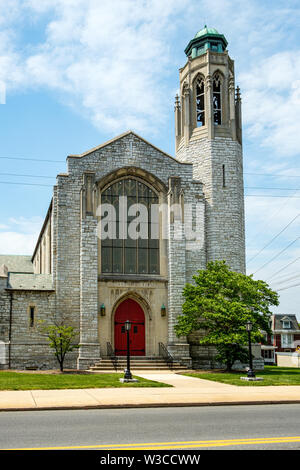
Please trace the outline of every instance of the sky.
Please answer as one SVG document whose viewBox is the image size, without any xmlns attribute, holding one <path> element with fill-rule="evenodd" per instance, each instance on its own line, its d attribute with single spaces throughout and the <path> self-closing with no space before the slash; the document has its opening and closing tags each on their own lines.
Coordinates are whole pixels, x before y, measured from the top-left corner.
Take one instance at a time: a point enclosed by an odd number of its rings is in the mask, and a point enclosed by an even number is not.
<svg viewBox="0 0 300 470">
<path fill-rule="evenodd" d="M 186 62 L 184 51 L 187 44 L 204 25 L 215 28 L 227 38 L 229 55 L 235 60 L 236 83 L 241 88 L 243 112 L 243 151 L 244 157 L 247 273 L 264 280 L 280 294 L 280 306 L 273 309 L 275 313 L 296 314 L 300 321 L 300 164 L 299 160 L 300 62 L 300 9 L 298 1 L 235 0 L 0 0 L 0 254 L 31 254 L 33 250 L 51 199 L 57 173 L 66 171 L 66 157 L 70 154 L 79 154 L 131 129 L 167 153 L 174 155 L 174 100 L 179 84 L 179 70 Z"/>
</svg>

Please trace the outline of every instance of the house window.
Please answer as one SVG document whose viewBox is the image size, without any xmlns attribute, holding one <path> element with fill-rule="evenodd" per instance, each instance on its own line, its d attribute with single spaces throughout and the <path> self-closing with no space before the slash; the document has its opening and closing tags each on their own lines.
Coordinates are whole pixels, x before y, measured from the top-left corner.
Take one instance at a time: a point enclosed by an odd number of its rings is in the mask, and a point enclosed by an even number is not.
<svg viewBox="0 0 300 470">
<path fill-rule="evenodd" d="M 217 125 L 221 125 L 221 79 L 219 74 L 215 74 L 215 75 L 213 79 L 213 112 L 214 124 Z"/>
<path fill-rule="evenodd" d="M 285 320 L 284 322 L 283 320 L 283 329 L 290 329 L 291 327 L 291 322 L 289 320 Z"/>
<path fill-rule="evenodd" d="M 281 336 L 281 343 L 282 347 L 291 347 L 292 345 L 293 340 L 293 336 L 292 335 L 284 334 L 282 335 Z"/>
<path fill-rule="evenodd" d="M 197 127 L 201 127 L 205 125 L 205 97 L 204 80 L 199 78 L 197 81 L 196 86 L 196 109 L 197 123 Z"/>
<path fill-rule="evenodd" d="M 153 210 L 152 204 L 158 209 L 158 195 L 147 185 L 138 180 L 131 178 L 126 178 L 118 181 L 112 184 L 102 192 L 101 199 L 101 204 L 108 204 L 115 209 L 113 214 L 115 225 L 115 230 L 113 230 L 111 235 L 105 235 L 101 242 L 101 265 L 102 273 L 121 274 L 159 274 L 159 257 L 158 220 L 152 220 Z M 147 219 L 139 220 L 142 212 L 147 215 Z M 136 204 L 140 204 L 141 212 L 136 211 Z"/>
<path fill-rule="evenodd" d="M 35 308 L 34 306 L 30 306 L 29 309 L 29 324 L 31 328 L 34 327 L 35 319 Z"/>
</svg>

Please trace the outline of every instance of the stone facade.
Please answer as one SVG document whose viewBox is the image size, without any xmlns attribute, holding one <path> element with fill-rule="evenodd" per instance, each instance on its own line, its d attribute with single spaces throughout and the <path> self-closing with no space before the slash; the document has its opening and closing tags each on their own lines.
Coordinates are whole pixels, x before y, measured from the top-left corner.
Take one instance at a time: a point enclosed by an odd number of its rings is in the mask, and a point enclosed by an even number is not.
<svg viewBox="0 0 300 470">
<path fill-rule="evenodd" d="M 233 64 L 226 51 L 214 55 L 208 49 L 202 57 L 189 58 L 186 66 L 180 70 L 181 97 L 177 99 L 175 109 L 176 133 L 176 159 L 170 156 L 131 131 L 80 155 L 70 155 L 67 159 L 67 173 L 58 175 L 48 213 L 30 263 L 22 257 L 3 257 L 1 264 L 5 265 L 0 273 L 0 340 L 5 344 L 6 358 L 0 362 L 0 367 L 57 367 L 47 344 L 36 328 L 37 320 L 62 320 L 78 329 L 79 349 L 69 355 L 66 365 L 73 368 L 85 369 L 107 355 L 108 347 L 115 348 L 115 313 L 124 300 L 130 298 L 139 304 L 145 314 L 145 356 L 159 356 L 159 342 L 165 345 L 174 358 L 189 366 L 206 364 L 209 351 L 201 352 L 191 341 L 175 336 L 174 327 L 183 302 L 182 290 L 186 282 L 191 282 L 196 270 L 205 268 L 208 260 L 225 259 L 234 270 L 245 272 L 245 260 L 243 182 L 242 151 L 240 125 L 240 101 L 234 99 Z M 114 183 L 129 180 L 148 186 L 164 208 L 158 219 L 158 240 L 159 260 L 157 273 L 102 272 L 102 243 L 99 229 L 101 196 Z M 213 123 L 212 96 L 210 78 L 216 69 L 223 73 L 223 125 L 216 129 Z M 208 123 L 200 129 L 195 124 L 195 92 L 194 79 L 200 72 L 206 80 L 205 98 Z M 186 230 L 187 226 L 198 234 L 195 239 Z M 26 270 L 19 265 L 26 262 Z"/>
</svg>

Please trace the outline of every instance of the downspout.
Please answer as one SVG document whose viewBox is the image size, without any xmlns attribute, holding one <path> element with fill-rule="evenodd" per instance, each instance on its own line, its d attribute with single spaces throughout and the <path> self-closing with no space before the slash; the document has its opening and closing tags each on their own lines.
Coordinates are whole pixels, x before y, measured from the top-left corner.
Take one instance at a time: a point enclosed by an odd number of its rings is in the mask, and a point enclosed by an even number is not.
<svg viewBox="0 0 300 470">
<path fill-rule="evenodd" d="M 9 325 L 9 331 L 8 356 L 8 367 L 10 370 L 11 366 L 11 348 L 12 330 L 12 315 L 13 309 L 12 311 L 13 303 L 13 292 L 11 289 L 10 294 L 10 306 Z"/>
</svg>

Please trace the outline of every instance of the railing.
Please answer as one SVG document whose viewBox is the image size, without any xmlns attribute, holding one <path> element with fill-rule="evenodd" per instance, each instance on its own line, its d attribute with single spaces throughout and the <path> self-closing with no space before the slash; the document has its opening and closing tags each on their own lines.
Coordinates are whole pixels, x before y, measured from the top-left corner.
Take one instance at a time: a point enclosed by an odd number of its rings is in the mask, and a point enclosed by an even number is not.
<svg viewBox="0 0 300 470">
<path fill-rule="evenodd" d="M 114 368 L 117 373 L 118 367 L 118 358 L 117 358 L 110 342 L 107 342 L 107 355 L 111 360 Z"/>
<path fill-rule="evenodd" d="M 163 358 L 170 369 L 174 368 L 173 367 L 173 360 L 174 360 L 172 356 L 169 352 L 164 343 L 160 342 L 159 345 L 159 355 Z"/>
</svg>

